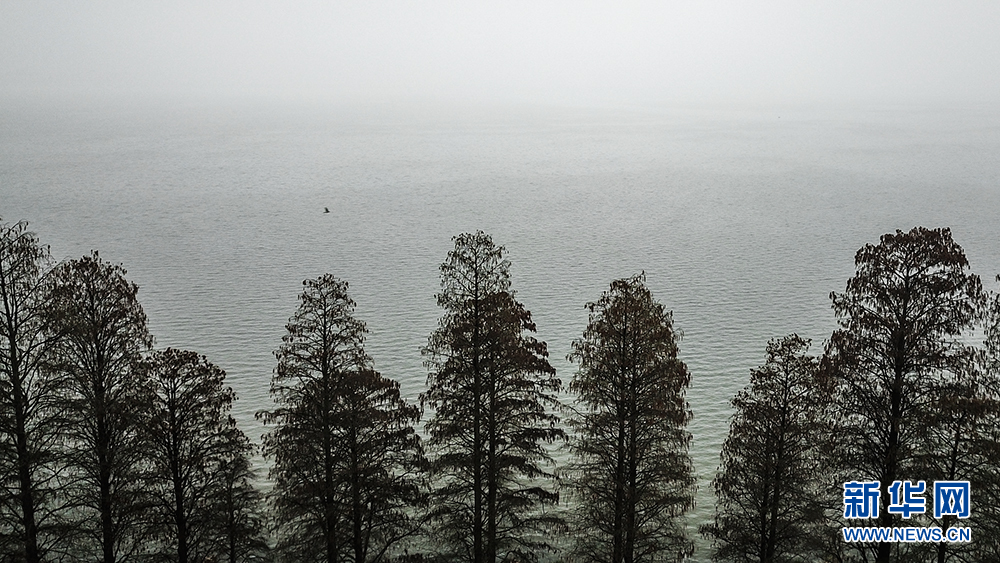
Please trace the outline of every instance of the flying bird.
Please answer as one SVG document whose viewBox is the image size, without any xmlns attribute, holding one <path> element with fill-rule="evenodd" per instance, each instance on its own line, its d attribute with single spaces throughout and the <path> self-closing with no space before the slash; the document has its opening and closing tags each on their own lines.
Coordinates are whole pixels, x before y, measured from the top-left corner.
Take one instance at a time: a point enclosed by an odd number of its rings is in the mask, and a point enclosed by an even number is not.
<svg viewBox="0 0 1000 563">
<path fill-rule="evenodd" d="M 330 211 L 328 207 L 324 207 L 324 213 L 330 213 Z"/>
</svg>

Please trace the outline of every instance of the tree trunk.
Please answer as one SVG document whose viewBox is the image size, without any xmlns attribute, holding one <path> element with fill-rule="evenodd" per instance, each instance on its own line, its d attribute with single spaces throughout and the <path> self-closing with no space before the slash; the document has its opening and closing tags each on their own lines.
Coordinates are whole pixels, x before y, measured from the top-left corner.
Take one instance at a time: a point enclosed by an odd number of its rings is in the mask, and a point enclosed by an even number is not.
<svg viewBox="0 0 1000 563">
<path fill-rule="evenodd" d="M 473 394 L 475 399 L 473 409 L 473 486 L 474 491 L 473 508 L 473 559 L 475 563 L 485 563 L 483 524 L 483 478 L 482 455 L 483 440 L 482 433 L 482 412 L 483 408 L 482 391 L 482 382 L 480 360 L 480 318 L 479 303 L 477 299 L 474 312 L 473 339 Z"/>
<path fill-rule="evenodd" d="M 352 520 L 354 563 L 365 563 L 366 559 L 365 550 L 365 544 L 362 530 L 363 516 L 361 493 L 360 471 L 356 429 L 358 425 L 356 421 L 352 421 L 350 436 L 351 458 L 351 482 Z"/>
<path fill-rule="evenodd" d="M 327 563 L 337 563 L 339 547 L 337 541 L 337 530 L 338 520 L 333 475 L 334 471 L 332 435 L 332 423 L 329 418 L 331 406 L 330 397 L 332 393 L 330 386 L 331 374 L 325 372 L 322 374 L 324 387 L 323 412 L 324 484 L 324 517 L 325 521 L 324 538 Z"/>
<path fill-rule="evenodd" d="M 888 438 L 884 471 L 880 485 L 880 505 L 879 524 L 883 527 L 892 527 L 893 523 L 892 515 L 888 510 L 891 500 L 887 490 L 891 483 L 896 480 L 898 471 L 898 455 L 900 426 L 902 414 L 902 388 L 904 373 L 904 356 L 905 350 L 904 337 L 901 333 L 894 336 L 894 346 L 895 350 L 893 383 L 890 395 L 890 430 Z M 877 549 L 876 563 L 889 563 L 891 554 L 892 543 L 887 542 L 880 542 Z"/>
<path fill-rule="evenodd" d="M 115 540 L 113 514 L 111 475 L 112 471 L 110 456 L 110 424 L 107 417 L 107 399 L 103 381 L 104 373 L 104 364 L 98 351 L 97 369 L 94 370 L 94 399 L 95 403 L 97 440 L 96 449 L 98 469 L 99 507 L 101 530 L 102 553 L 104 563 L 116 563 L 114 544 Z"/>
<path fill-rule="evenodd" d="M 490 376 L 488 385 L 489 395 L 489 409 L 487 415 L 488 426 L 487 501 L 487 539 L 486 562 L 493 563 L 497 560 L 497 521 L 498 517 L 497 508 L 498 471 L 496 450 L 498 438 L 496 415 L 497 408 L 496 401 L 496 393 L 494 377 Z"/>
<path fill-rule="evenodd" d="M 626 499 L 625 530 L 625 538 L 623 563 L 634 563 L 636 551 L 636 541 L 638 533 L 637 524 L 638 495 L 637 486 L 639 455 L 637 448 L 637 435 L 640 423 L 638 410 L 636 382 L 637 374 L 633 374 L 632 385 L 629 390 L 628 453 L 628 473 L 625 477 L 628 484 Z"/>
<path fill-rule="evenodd" d="M 612 533 L 612 563 L 623 563 L 624 523 L 625 487 L 624 476 L 626 471 L 625 458 L 625 422 L 623 406 L 620 402 L 619 407 L 617 441 L 617 454 L 614 485 L 615 489 L 614 506 L 614 517 Z"/>
<path fill-rule="evenodd" d="M 14 406 L 15 424 L 15 433 L 19 494 L 26 563 L 38 563 L 40 559 L 37 541 L 37 524 L 35 518 L 34 492 L 31 476 L 30 453 L 28 447 L 26 400 L 17 363 L 16 353 L 12 346 L 11 352 L 13 368 L 11 375 Z"/>
<path fill-rule="evenodd" d="M 4 278 L 0 280 L 0 291 L 3 297 L 7 326 L 10 378 L 15 420 L 15 436 L 20 507 L 26 563 L 38 563 L 40 559 L 37 540 L 37 523 L 35 517 L 34 489 L 31 477 L 30 455 L 28 449 L 27 414 L 27 400 L 23 386 L 23 376 L 21 368 L 21 357 L 17 342 L 18 331 L 15 322 L 15 316 L 19 316 L 17 306 L 10 303 L 11 296 L 7 291 L 8 284 L 5 271 L 0 271 Z"/>
<path fill-rule="evenodd" d="M 232 483 L 226 483 L 227 534 L 229 563 L 236 563 L 237 559 L 236 516 L 236 511 L 234 499 L 235 491 Z"/>
<path fill-rule="evenodd" d="M 171 465 L 171 470 L 174 487 L 174 518 L 177 531 L 178 551 L 178 563 L 188 563 L 189 556 L 188 553 L 189 548 L 188 543 L 189 536 L 187 522 L 184 507 L 184 491 L 181 480 L 179 461 L 175 450 Z"/>
<path fill-rule="evenodd" d="M 783 398 L 781 409 L 781 416 L 777 438 L 778 444 L 775 457 L 774 472 L 772 482 L 772 491 L 770 502 L 769 526 L 767 534 L 767 541 L 762 556 L 762 563 L 772 563 L 775 559 L 777 544 L 777 532 L 778 518 L 782 497 L 784 481 L 785 441 L 788 424 L 788 406 L 790 400 L 786 393 Z"/>
</svg>

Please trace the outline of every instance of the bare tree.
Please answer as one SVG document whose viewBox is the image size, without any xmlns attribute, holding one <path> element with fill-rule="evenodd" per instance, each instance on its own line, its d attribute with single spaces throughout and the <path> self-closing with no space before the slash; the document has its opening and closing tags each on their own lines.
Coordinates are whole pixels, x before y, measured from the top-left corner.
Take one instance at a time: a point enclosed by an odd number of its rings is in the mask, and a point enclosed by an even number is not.
<svg viewBox="0 0 1000 563">
<path fill-rule="evenodd" d="M 105 563 L 128 561 L 144 550 L 148 531 L 145 525 L 149 500 L 144 485 L 146 474 L 146 445 L 141 427 L 149 406 L 149 387 L 144 371 L 140 368 L 141 354 L 151 346 L 152 338 L 146 328 L 146 317 L 136 297 L 138 286 L 127 281 L 123 267 L 105 262 L 94 254 L 62 264 L 53 271 L 53 287 L 49 297 L 50 323 L 53 331 L 62 335 L 55 350 L 53 367 L 60 375 L 61 406 L 70 420 L 65 432 L 72 478 L 63 491 L 79 512 L 78 529 L 85 535 L 77 555 L 90 552 Z"/>
<path fill-rule="evenodd" d="M 805 354 L 810 342 L 795 334 L 768 342 L 766 365 L 751 371 L 749 385 L 732 400 L 734 411 L 729 434 L 722 448 L 719 472 L 712 483 L 718 499 L 714 522 L 702 527 L 702 532 L 715 544 L 714 560 L 752 563 L 803 562 L 817 560 L 815 537 L 824 520 L 819 494 L 827 489 L 821 481 L 823 473 L 819 449 L 822 445 L 825 395 L 816 382 L 817 360 Z"/>
<path fill-rule="evenodd" d="M 830 294 L 841 328 L 832 335 L 825 352 L 823 369 L 835 387 L 836 407 L 841 417 L 835 432 L 839 446 L 831 459 L 854 479 L 881 482 L 878 526 L 889 527 L 897 525 L 900 517 L 887 510 L 892 498 L 887 488 L 895 481 L 933 478 L 925 453 L 936 448 L 929 440 L 932 434 L 948 422 L 935 416 L 943 406 L 942 391 L 965 386 L 969 352 L 962 335 L 972 328 L 985 300 L 979 277 L 968 271 L 969 265 L 962 248 L 953 241 L 950 230 L 917 227 L 909 231 L 883 235 L 878 245 L 867 244 L 856 253 L 856 271 L 844 292 Z M 894 558 L 913 557 L 911 547 L 883 542 L 870 547 L 876 563 L 887 563 Z"/>
<path fill-rule="evenodd" d="M 445 312 L 424 350 L 430 372 L 422 402 L 435 410 L 426 427 L 435 455 L 431 465 L 434 482 L 432 516 L 440 526 L 436 536 L 450 545 L 461 559 L 478 563 L 515 559 L 532 560 L 551 545 L 543 533 L 562 521 L 539 511 L 539 506 L 556 502 L 558 496 L 544 484 L 555 476 L 546 467 L 552 461 L 544 445 L 565 437 L 552 410 L 558 406 L 555 394 L 561 384 L 547 358 L 546 344 L 530 336 L 536 330 L 530 314 L 510 291 L 509 266 L 502 247 L 495 245 L 489 235 L 481 232 L 456 236 L 455 247 L 441 267 L 441 290 L 436 299 Z"/>
<path fill-rule="evenodd" d="M 925 441 L 915 460 L 928 479 L 951 481 L 969 481 L 975 496 L 975 509 L 968 520 L 959 520 L 954 515 L 946 514 L 939 518 L 927 515 L 932 524 L 944 529 L 956 526 L 966 526 L 975 530 L 975 541 L 970 543 L 941 542 L 933 546 L 927 559 L 941 563 L 948 561 L 1000 561 L 1000 295 L 993 293 L 984 303 L 981 327 L 984 338 L 984 347 L 975 350 L 968 348 L 959 372 L 953 368 L 949 376 L 938 382 L 932 405 L 926 416 L 918 420 L 919 433 Z M 932 497 L 927 504 L 932 507 Z"/>
<path fill-rule="evenodd" d="M 42 246 L 23 222 L 13 224 L 0 223 L 0 467 L 3 495 L 0 499 L 0 529 L 9 533 L 0 532 L 0 551 L 28 563 L 37 563 L 45 559 L 48 550 L 61 534 L 58 523 L 59 509 L 55 479 L 59 471 L 60 451 L 58 442 L 61 423 L 59 412 L 50 402 L 55 392 L 53 381 L 43 368 L 56 336 L 49 329 L 45 313 L 47 288 L 52 262 L 47 248 Z"/>
<path fill-rule="evenodd" d="M 278 407 L 257 415 L 277 427 L 264 438 L 264 454 L 275 461 L 271 476 L 274 480 L 273 503 L 279 527 L 279 548 L 287 560 L 366 563 L 384 561 L 399 542 L 419 530 L 410 507 L 421 502 L 422 447 L 412 425 L 418 420 L 420 409 L 401 400 L 398 383 L 376 373 L 363 347 L 366 326 L 353 316 L 354 303 L 347 295 L 347 283 L 329 275 L 305 281 L 299 308 L 286 326 L 287 332 L 276 355 L 278 362 L 270 390 Z"/>
<path fill-rule="evenodd" d="M 217 530 L 233 517 L 232 509 L 222 513 L 213 498 L 237 485 L 228 473 L 248 455 L 247 440 L 229 413 L 236 397 L 231 388 L 224 386 L 225 372 L 197 353 L 169 348 L 152 354 L 145 364 L 152 392 L 152 403 L 146 428 L 151 466 L 149 481 L 155 498 L 154 524 L 165 544 L 170 560 L 182 563 L 201 561 L 217 550 Z"/>
<path fill-rule="evenodd" d="M 575 341 L 568 359 L 580 365 L 569 387 L 577 396 L 577 413 L 570 421 L 578 436 L 570 443 L 575 459 L 572 484 L 578 505 L 575 531 L 577 556 L 584 561 L 622 563 L 681 560 L 693 552 L 693 545 L 677 520 L 693 503 L 695 481 L 688 451 L 691 436 L 685 428 L 692 416 L 684 396 L 691 377 L 684 363 L 677 358 L 679 334 L 674 330 L 671 316 L 646 288 L 644 275 L 614 281 L 598 301 L 587 304 L 591 318 L 582 338 Z"/>
<path fill-rule="evenodd" d="M 263 494 L 255 487 L 256 475 L 249 460 L 254 447 L 245 438 L 229 445 L 229 450 L 219 461 L 216 471 L 215 485 L 212 489 L 209 499 L 212 518 L 210 523 L 211 535 L 211 545 L 209 549 L 213 561 L 220 563 L 245 563 L 262 560 L 270 551 L 267 543 Z"/>
</svg>

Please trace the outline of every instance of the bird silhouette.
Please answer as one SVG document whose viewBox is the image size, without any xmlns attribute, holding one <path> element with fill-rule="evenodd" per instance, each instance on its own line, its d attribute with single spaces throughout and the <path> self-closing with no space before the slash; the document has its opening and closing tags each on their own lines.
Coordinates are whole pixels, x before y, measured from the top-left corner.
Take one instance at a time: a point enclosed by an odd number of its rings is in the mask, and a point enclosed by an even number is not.
<svg viewBox="0 0 1000 563">
<path fill-rule="evenodd" d="M 330 213 L 330 211 L 328 207 L 324 207 L 324 213 Z"/>
</svg>

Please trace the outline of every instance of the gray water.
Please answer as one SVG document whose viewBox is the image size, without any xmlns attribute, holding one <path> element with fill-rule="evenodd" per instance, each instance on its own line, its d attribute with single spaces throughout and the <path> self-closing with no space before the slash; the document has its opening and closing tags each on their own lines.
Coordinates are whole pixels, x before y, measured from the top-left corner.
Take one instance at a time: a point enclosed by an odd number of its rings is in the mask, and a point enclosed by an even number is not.
<svg viewBox="0 0 1000 563">
<path fill-rule="evenodd" d="M 226 370 L 239 399 L 234 411 L 243 429 L 257 441 L 263 431 L 253 414 L 270 406 L 268 387 L 276 350 L 303 279 L 329 272 L 347 280 L 360 317 L 371 331 L 367 349 L 384 375 L 400 380 L 404 394 L 414 401 L 426 382 L 420 351 L 437 322 L 438 268 L 459 232 L 483 229 L 508 248 L 515 291 L 532 314 L 564 383 L 574 374 L 565 357 L 588 321 L 584 303 L 597 299 L 612 279 L 645 271 L 649 286 L 685 333 L 679 349 L 693 376 L 688 398 L 694 413 L 692 455 L 701 484 L 692 526 L 712 517 L 711 482 L 728 427 L 729 399 L 747 383 L 749 370 L 763 362 L 766 340 L 794 332 L 812 339 L 815 354 L 835 326 L 828 295 L 845 287 L 858 248 L 897 228 L 949 226 L 984 282 L 1000 272 L 1000 113 L 985 107 L 712 110 L 667 108 L 610 111 L 537 108 L 332 108 L 151 106 L 62 108 L 21 106 L 0 108 L 0 218 L 28 221 L 57 259 L 72 259 L 97 248 L 106 260 L 123 263 L 139 290 L 157 346 L 195 349 Z"/>
</svg>

